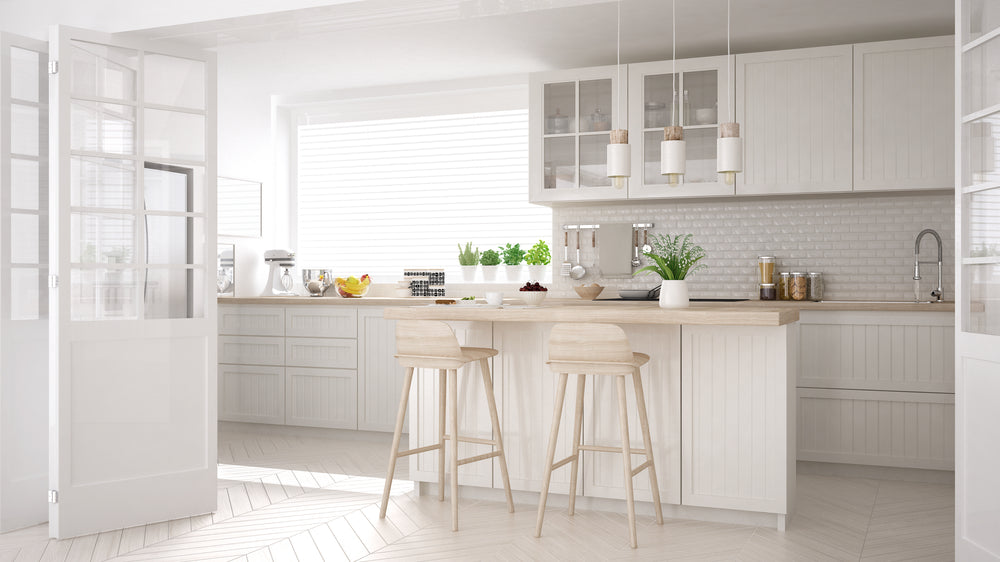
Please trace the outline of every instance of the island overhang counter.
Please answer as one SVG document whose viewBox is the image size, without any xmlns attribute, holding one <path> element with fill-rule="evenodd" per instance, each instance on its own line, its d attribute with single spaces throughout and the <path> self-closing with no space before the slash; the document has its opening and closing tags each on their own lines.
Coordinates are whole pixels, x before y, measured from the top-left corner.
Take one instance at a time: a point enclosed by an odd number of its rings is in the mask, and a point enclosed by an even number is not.
<svg viewBox="0 0 1000 562">
<path fill-rule="evenodd" d="M 431 305 L 385 308 L 385 319 L 439 319 L 452 325 L 462 345 L 496 348 L 500 354 L 493 359 L 494 384 L 512 488 L 526 495 L 540 491 L 557 378 L 545 364 L 548 333 L 556 322 L 597 322 L 618 324 L 626 331 L 634 351 L 650 354 L 652 360 L 641 369 L 664 516 L 771 525 L 782 530 L 793 511 L 795 482 L 795 382 L 798 365 L 799 310 L 785 307 L 746 307 L 695 302 L 688 309 L 661 309 L 654 303 L 578 303 L 531 307 L 508 305 L 499 308 L 453 305 Z M 625 498 L 620 456 L 584 452 L 577 505 L 614 510 L 607 502 Z M 584 443 L 617 446 L 620 433 L 613 380 L 599 377 L 585 388 Z M 438 442 L 436 376 L 416 376 L 410 396 L 409 421 L 410 447 Z M 484 439 L 492 438 L 482 387 L 459 375 L 460 433 Z M 490 498 L 502 487 L 497 462 L 468 464 L 459 468 L 459 481 L 465 494 Z M 437 455 L 411 455 L 410 476 L 424 490 L 437 489 Z M 563 408 L 557 459 L 570 455 L 572 413 Z M 553 472 L 550 494 L 568 494 L 568 468 Z M 651 501 L 648 479 L 641 475 L 634 479 L 636 501 Z M 642 442 L 632 394 L 629 390 L 630 434 L 634 442 Z M 460 442 L 460 456 L 472 456 L 489 451 L 482 445 Z M 566 404 L 575 401 L 575 385 L 568 385 Z M 554 510 L 562 498 L 550 498 L 549 504 Z"/>
</svg>

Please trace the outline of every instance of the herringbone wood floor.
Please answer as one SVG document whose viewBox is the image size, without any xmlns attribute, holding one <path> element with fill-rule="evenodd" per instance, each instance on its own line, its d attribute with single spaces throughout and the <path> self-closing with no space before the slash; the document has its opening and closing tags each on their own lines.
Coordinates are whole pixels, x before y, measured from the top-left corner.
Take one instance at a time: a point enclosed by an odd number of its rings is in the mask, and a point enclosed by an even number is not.
<svg viewBox="0 0 1000 562">
<path fill-rule="evenodd" d="M 571 518 L 561 509 L 549 509 L 542 539 L 532 537 L 536 505 L 518 504 L 513 515 L 500 503 L 464 499 L 460 506 L 461 532 L 451 532 L 449 502 L 439 503 L 435 496 L 418 496 L 406 478 L 406 462 L 402 463 L 386 520 L 377 519 L 389 442 L 387 435 L 350 432 L 273 430 L 258 426 L 223 424 L 219 435 L 219 508 L 215 513 L 59 541 L 49 540 L 45 524 L 0 536 L 0 562 L 11 560 L 231 561 L 396 560 L 595 560 L 621 559 L 670 560 L 953 560 L 953 486 L 947 485 L 799 474 L 797 512 L 785 534 L 766 528 L 682 520 L 668 520 L 660 527 L 649 517 L 639 516 L 639 550 L 628 549 L 625 517 L 620 513 L 580 510 Z"/>
</svg>

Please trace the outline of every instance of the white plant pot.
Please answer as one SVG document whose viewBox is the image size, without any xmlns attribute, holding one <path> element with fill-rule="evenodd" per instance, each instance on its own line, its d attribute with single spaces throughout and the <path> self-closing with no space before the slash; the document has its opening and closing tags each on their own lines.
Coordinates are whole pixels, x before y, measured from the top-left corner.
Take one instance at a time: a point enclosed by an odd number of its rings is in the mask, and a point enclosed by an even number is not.
<svg viewBox="0 0 1000 562">
<path fill-rule="evenodd" d="M 535 281 L 540 283 L 545 281 L 546 274 L 550 267 L 549 265 L 527 265 L 529 280 Z"/>
<path fill-rule="evenodd" d="M 662 280 L 659 298 L 659 306 L 662 308 L 686 308 L 690 306 L 689 295 L 686 280 Z"/>
<path fill-rule="evenodd" d="M 463 265 L 459 267 L 461 268 L 462 278 L 464 283 L 472 283 L 475 281 L 476 273 L 478 266 L 476 265 Z"/>
<path fill-rule="evenodd" d="M 483 265 L 481 269 L 482 273 L 483 281 L 489 283 L 496 282 L 498 266 L 489 266 Z"/>
<path fill-rule="evenodd" d="M 523 272 L 523 265 L 505 265 L 504 268 L 505 268 L 506 280 L 509 282 L 520 282 L 521 277 Z"/>
</svg>

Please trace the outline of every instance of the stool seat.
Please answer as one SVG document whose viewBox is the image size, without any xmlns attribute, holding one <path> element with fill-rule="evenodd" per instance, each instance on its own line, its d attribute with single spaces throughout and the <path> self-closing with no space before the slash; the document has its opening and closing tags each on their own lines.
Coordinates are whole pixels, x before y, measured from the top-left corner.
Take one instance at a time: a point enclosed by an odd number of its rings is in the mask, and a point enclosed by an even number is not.
<svg viewBox="0 0 1000 562">
<path fill-rule="evenodd" d="M 397 354 L 395 356 L 404 367 L 457 369 L 469 363 L 492 357 L 498 355 L 499 351 L 491 348 L 467 347 L 464 346 L 459 348 L 460 354 L 454 357 L 446 356 L 408 355 Z"/>
<path fill-rule="evenodd" d="M 633 369 L 638 368 L 649 362 L 651 356 L 641 353 L 632 352 L 632 361 L 626 362 L 569 361 L 563 360 L 545 362 L 553 373 L 582 373 L 600 375 L 616 375 L 621 374 L 628 375 L 632 374 Z"/>
</svg>

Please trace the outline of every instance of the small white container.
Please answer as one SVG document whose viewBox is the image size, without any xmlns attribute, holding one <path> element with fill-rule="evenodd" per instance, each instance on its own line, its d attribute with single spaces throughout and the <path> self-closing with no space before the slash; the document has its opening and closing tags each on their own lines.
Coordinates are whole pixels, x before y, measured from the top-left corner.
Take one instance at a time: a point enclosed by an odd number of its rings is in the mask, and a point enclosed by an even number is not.
<svg viewBox="0 0 1000 562">
<path fill-rule="evenodd" d="M 503 303 L 503 292 L 486 292 L 485 296 L 487 304 L 495 306 L 501 306 Z"/>
<path fill-rule="evenodd" d="M 539 306 L 545 299 L 547 295 L 547 291 L 519 291 L 519 297 L 524 301 L 526 305 L 533 306 Z"/>
</svg>

